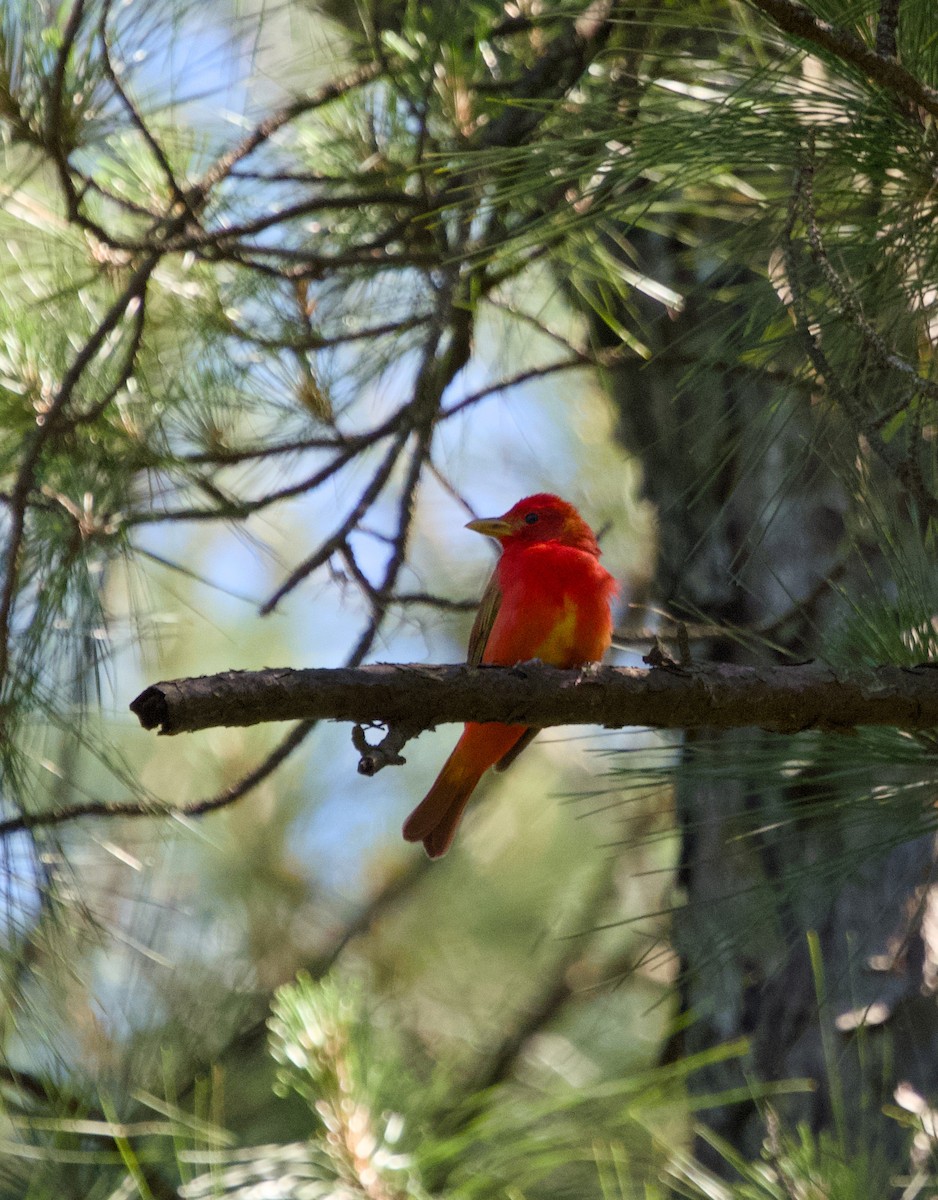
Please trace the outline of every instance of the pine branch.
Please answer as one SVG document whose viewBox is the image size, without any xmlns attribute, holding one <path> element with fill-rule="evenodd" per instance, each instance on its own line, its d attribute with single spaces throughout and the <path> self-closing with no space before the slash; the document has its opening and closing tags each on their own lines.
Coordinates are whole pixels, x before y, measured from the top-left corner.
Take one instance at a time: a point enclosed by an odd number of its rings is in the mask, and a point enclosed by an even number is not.
<svg viewBox="0 0 938 1200">
<path fill-rule="evenodd" d="M 349 946 L 368 933 L 415 890 L 428 873 L 433 861 L 426 856 L 412 857 L 406 864 L 385 879 L 346 923 L 336 930 L 334 940 L 324 948 L 315 950 L 298 969 L 317 981 L 325 979 Z M 201 1060 L 197 1059 L 187 1064 L 188 1082 L 181 1085 L 178 1100 L 183 1100 L 192 1095 L 199 1079 L 211 1069 L 213 1062 L 225 1061 L 254 1052 L 265 1045 L 269 1034 L 269 1006 L 270 994 L 266 994 L 259 1017 L 244 1028 L 233 1030 L 223 1049 Z"/>
<path fill-rule="evenodd" d="M 593 0 L 562 34 L 552 41 L 541 56 L 513 83 L 505 100 L 505 109 L 497 118 L 483 128 L 477 140 L 479 148 L 516 146 L 530 136 L 541 123 L 549 110 L 543 101 L 561 97 L 574 85 L 607 43 L 614 26 L 613 16 L 624 17 L 624 10 L 609 0 Z"/>
<path fill-rule="evenodd" d="M 809 729 L 846 732 L 864 724 L 922 730 L 938 726 L 938 672 L 930 664 L 911 668 L 885 666 L 847 673 L 819 664 L 747 667 L 725 664 L 678 666 L 668 663 L 650 670 L 607 666 L 567 672 L 535 661 L 509 668 L 488 666 L 387 664 L 331 669 L 265 669 L 159 682 L 143 691 L 130 706 L 145 728 L 173 734 L 223 726 L 246 726 L 268 721 L 325 719 L 431 728 L 449 722 L 493 721 L 542 727 L 587 723 L 609 727 L 646 726 L 677 729 L 758 727 L 788 733 Z"/>
<path fill-rule="evenodd" d="M 833 55 L 856 68 L 898 97 L 916 104 L 933 116 L 938 116 L 938 91 L 924 83 L 898 62 L 892 53 L 894 35 L 889 36 L 891 18 L 887 15 L 882 38 L 878 38 L 877 50 L 870 49 L 854 33 L 819 18 L 797 0 L 750 0 L 751 5 L 770 18 L 785 32 Z M 879 52 L 881 46 L 887 53 Z M 884 10 L 894 7 L 887 5 Z"/>
<path fill-rule="evenodd" d="M 4 551 L 0 551 L 3 574 L 0 589 L 0 686 L 4 685 L 9 668 L 11 628 L 20 575 L 21 551 L 26 538 L 26 518 L 41 458 L 49 442 L 58 436 L 63 427 L 84 420 L 83 414 L 69 418 L 69 409 L 86 371 L 102 351 L 111 335 L 134 307 L 136 315 L 130 348 L 117 380 L 124 381 L 129 377 L 142 333 L 142 306 L 150 278 L 159 261 L 158 255 L 151 255 L 142 261 L 129 277 L 123 290 L 114 300 L 96 327 L 72 359 L 46 409 L 23 441 L 23 447 L 9 499 L 10 518 Z M 113 390 L 108 392 L 109 399 L 115 394 Z"/>
</svg>

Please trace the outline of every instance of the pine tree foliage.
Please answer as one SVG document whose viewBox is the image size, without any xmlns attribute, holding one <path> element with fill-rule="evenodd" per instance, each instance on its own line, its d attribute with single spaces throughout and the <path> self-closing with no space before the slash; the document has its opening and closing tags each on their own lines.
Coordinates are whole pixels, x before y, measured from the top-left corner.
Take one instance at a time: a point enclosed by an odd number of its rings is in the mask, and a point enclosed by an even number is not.
<svg viewBox="0 0 938 1200">
<path fill-rule="evenodd" d="M 421 867 L 395 872 L 306 956 L 317 980 L 341 957 L 393 999 L 408 978 L 418 1016 L 400 1016 L 402 1045 L 370 1033 L 368 1007 L 341 983 L 302 982 L 280 994 L 272 1024 L 283 1099 L 258 1088 L 278 1130 L 260 1147 L 246 1121 L 228 1131 L 221 1078 L 202 1079 L 226 1053 L 244 1093 L 250 1056 L 271 1067 L 262 1043 L 269 994 L 298 964 L 270 943 L 326 897 L 324 881 L 311 901 L 290 859 L 287 802 L 257 835 L 261 866 L 215 882 L 249 915 L 251 955 L 226 926 L 206 922 L 200 951 L 164 918 L 138 879 L 177 825 L 225 809 L 231 843 L 247 837 L 241 800 L 270 807 L 313 729 L 307 723 L 231 754 L 198 794 L 150 768 L 113 715 L 138 688 L 140 647 L 153 656 L 168 626 L 164 593 L 205 585 L 207 540 L 230 528 L 264 567 L 256 612 L 281 611 L 319 585 L 362 616 L 344 656 L 351 665 L 379 653 L 390 633 L 472 605 L 457 585 L 425 586 L 420 547 L 433 507 L 466 503 L 450 474 L 453 441 L 485 428 L 494 398 L 562 379 L 574 398 L 591 382 L 632 389 L 613 432 L 641 463 L 659 524 L 660 569 L 635 567 L 636 598 L 701 627 L 700 652 L 911 664 L 935 657 L 933 522 L 936 515 L 934 154 L 938 105 L 938 21 L 931 0 L 692 0 L 659 4 L 340 3 L 225 7 L 190 0 L 0 3 L 0 836 L 3 848 L 2 1185 L 9 1196 L 252 1195 L 265 1182 L 297 1196 L 751 1195 L 849 1194 L 863 1174 L 893 1178 L 907 1149 L 854 1164 L 855 1133 L 776 1130 L 763 1102 L 789 1085 L 766 1077 L 685 1103 L 727 1109 L 748 1095 L 768 1140 L 760 1163 L 710 1135 L 734 1186 L 674 1150 L 688 1135 L 674 1106 L 691 1074 L 749 1058 L 710 1047 L 645 1074 L 616 1057 L 597 1086 L 537 1091 L 549 1071 L 530 1047 L 558 1026 L 578 1046 L 577 984 L 651 972 L 653 1005 L 674 973 L 663 922 L 681 898 L 670 894 L 673 834 L 660 813 L 678 767 L 678 796 L 739 786 L 761 801 L 734 818 L 734 903 L 713 909 L 721 929 L 694 970 L 771 947 L 778 961 L 888 846 L 918 870 L 903 937 L 931 961 L 925 928 L 933 857 L 914 838 L 933 834 L 934 741 L 890 732 L 857 740 L 742 738 L 730 764 L 726 744 L 638 745 L 593 805 L 623 814 L 623 855 L 657 876 L 636 941 L 619 926 L 625 857 L 562 876 L 557 846 L 543 851 L 564 886 L 565 930 L 592 931 L 568 953 L 543 953 L 531 979 L 498 947 L 519 945 L 479 897 L 478 927 L 462 908 L 439 952 L 456 979 L 474 927 L 517 993 L 497 1028 L 471 1009 L 505 1003 L 491 979 L 466 990 L 463 1058 L 423 956 L 434 943 L 406 902 L 455 907 Z M 805 588 L 797 537 L 777 536 L 810 489 L 828 494 L 835 548 Z M 588 449 L 588 470 L 628 471 L 572 399 L 562 418 Z M 902 1108 L 920 1133 L 906 1195 L 928 1186 L 927 1096 Z M 704 554 L 740 516 L 732 497 L 749 497 L 745 531 L 723 558 Z M 360 936 L 393 913 L 410 956 Z M 134 991 L 115 981 L 113 935 L 132 943 Z M 854 984 L 829 962 L 830 1004 L 843 1019 Z M 715 378 L 759 401 L 746 410 L 713 402 Z M 622 1021 L 590 1007 L 590 1021 L 620 1049 Z M 188 843 L 172 861 L 181 878 L 206 869 Z M 270 523 L 313 532 L 272 552 Z M 685 836 L 710 830 L 707 812 L 680 812 Z M 923 981 L 910 970 L 892 997 L 898 1010 Z M 760 591 L 755 621 L 733 621 L 747 592 Z M 419 1080 L 374 1069 L 407 1058 Z"/>
</svg>

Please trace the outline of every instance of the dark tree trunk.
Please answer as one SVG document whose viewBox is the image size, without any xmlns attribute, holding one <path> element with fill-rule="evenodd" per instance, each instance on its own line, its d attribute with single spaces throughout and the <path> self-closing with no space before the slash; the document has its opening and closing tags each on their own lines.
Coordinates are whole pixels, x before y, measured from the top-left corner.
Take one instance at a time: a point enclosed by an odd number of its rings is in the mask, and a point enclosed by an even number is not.
<svg viewBox="0 0 938 1200">
<path fill-rule="evenodd" d="M 920 997 L 934 970 L 934 948 L 922 937 L 935 849 L 930 835 L 890 850 L 876 847 L 876 832 L 850 814 L 813 816 L 813 805 L 833 787 L 818 767 L 781 769 L 794 748 L 780 734 L 688 734 L 675 802 L 682 834 L 673 935 L 681 962 L 680 1003 L 688 1022 L 668 1053 L 690 1053 L 747 1035 L 750 1054 L 701 1073 L 694 1086 L 709 1091 L 796 1077 L 817 1080 L 817 1091 L 772 1102 L 790 1123 L 804 1119 L 815 1132 L 841 1125 L 854 1144 L 877 1145 L 896 1166 L 908 1135 L 880 1111 L 903 1079 L 927 1095 L 938 1087 L 938 1008 Z M 798 658 L 823 657 L 826 639 L 846 615 L 833 579 L 849 594 L 882 567 L 876 546 L 868 546 L 859 565 L 855 533 L 844 537 L 852 501 L 824 460 L 845 448 L 829 442 L 807 395 L 753 370 L 698 366 L 745 315 L 713 300 L 716 283 L 700 287 L 680 266 L 680 250 L 666 239 L 645 235 L 633 244 L 649 276 L 697 294 L 678 317 L 645 306 L 643 331 L 655 357 L 617 369 L 611 383 L 623 445 L 643 464 L 644 494 L 658 513 L 659 546 L 651 597 L 679 616 L 768 633 L 760 654 L 773 655 L 768 642 Z M 756 1102 L 707 1109 L 704 1120 L 746 1156 L 757 1157 L 767 1129 Z M 730 662 L 752 662 L 761 650 L 729 636 L 695 647 L 695 656 Z M 722 1167 L 714 1151 L 702 1143 L 698 1152 L 716 1170 Z M 718 778 L 699 769 L 703 759 L 720 771 Z"/>
</svg>

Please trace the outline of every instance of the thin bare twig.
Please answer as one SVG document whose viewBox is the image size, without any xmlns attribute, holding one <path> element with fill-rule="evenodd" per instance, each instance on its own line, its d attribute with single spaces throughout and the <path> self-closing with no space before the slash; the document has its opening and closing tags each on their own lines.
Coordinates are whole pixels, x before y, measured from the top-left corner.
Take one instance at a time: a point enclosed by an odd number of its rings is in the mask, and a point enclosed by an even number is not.
<svg viewBox="0 0 938 1200">
<path fill-rule="evenodd" d="M 210 797 L 180 806 L 165 805 L 150 801 L 135 801 L 112 803 L 94 801 L 61 809 L 39 812 L 23 813 L 0 822 L 0 840 L 18 832 L 51 827 L 86 818 L 105 818 L 116 819 L 169 816 L 176 818 L 194 818 L 231 805 L 244 796 L 271 774 L 305 739 L 315 726 L 315 722 L 300 722 L 260 763 L 233 785 Z"/>
<path fill-rule="evenodd" d="M 57 54 L 50 85 L 44 133 L 46 145 L 50 148 L 70 216 L 78 211 L 78 199 L 69 171 L 68 158 L 69 148 L 64 145 L 62 133 L 64 126 L 62 119 L 65 77 L 70 57 L 84 17 L 84 0 L 75 0 L 63 31 L 61 44 Z"/>
<path fill-rule="evenodd" d="M 389 602 L 396 605 L 424 605 L 452 612 L 470 612 L 476 610 L 480 601 L 476 599 L 453 599 L 422 592 L 413 592 L 411 593 L 396 593 L 388 598 Z"/>
<path fill-rule="evenodd" d="M 114 381 L 103 396 L 91 406 L 70 416 L 70 424 L 74 427 L 93 423 L 103 414 L 126 385 L 132 376 L 143 339 L 146 322 L 146 289 L 130 304 L 137 304 L 133 316 L 133 326 L 130 342 L 125 351 L 123 362 Z"/>
<path fill-rule="evenodd" d="M 276 226 L 282 226 L 313 213 L 338 209 L 347 211 L 370 206 L 388 206 L 417 209 L 422 208 L 422 201 L 404 192 L 388 189 L 374 189 L 359 192 L 308 197 L 295 203 L 238 225 L 209 228 L 199 232 L 187 233 L 179 247 L 198 251 L 203 244 L 210 243 L 221 245 L 228 241 L 236 241 L 253 236 Z"/>
<path fill-rule="evenodd" d="M 322 468 L 302 480 L 250 500 L 222 501 L 213 509 L 183 508 L 154 512 L 129 513 L 121 518 L 121 524 L 128 526 L 174 521 L 191 521 L 239 519 L 263 510 L 274 504 L 313 491 L 339 472 L 369 446 L 375 444 L 394 433 L 407 417 L 406 405 L 381 426 L 364 435 L 349 439 L 342 450 Z M 396 446 L 406 435 L 399 435 L 395 442 Z"/>
<path fill-rule="evenodd" d="M 383 68 L 376 62 L 367 62 L 340 78 L 332 81 L 308 95 L 298 97 L 263 120 L 235 147 L 216 161 L 203 176 L 195 188 L 200 195 L 205 196 L 230 174 L 234 167 L 248 157 L 283 128 L 301 116 L 320 108 L 378 79 Z"/>
<path fill-rule="evenodd" d="M 431 319 L 430 314 L 417 314 L 410 317 L 339 334 L 327 335 L 304 331 L 302 335 L 278 338 L 265 336 L 240 327 L 231 321 L 232 333 L 253 345 L 265 350 L 315 351 L 330 349 L 363 340 L 372 341 L 391 335 L 398 335 L 426 325 Z"/>
<path fill-rule="evenodd" d="M 194 219 L 194 214 L 189 207 L 188 199 L 177 181 L 165 152 L 144 120 L 124 88 L 113 65 L 107 27 L 110 16 L 113 0 L 104 0 L 98 27 L 98 34 L 102 51 L 102 61 L 107 79 L 128 115 L 131 122 L 148 146 L 167 182 L 171 197 L 171 204 L 181 205 L 189 211 L 190 219 Z"/>
<path fill-rule="evenodd" d="M 346 543 L 348 536 L 357 526 L 383 490 L 389 479 L 410 432 L 406 429 L 397 436 L 381 464 L 338 529 L 318 547 L 316 551 L 298 565 L 260 608 L 260 615 L 269 615 L 281 600 L 301 582 L 321 566 Z"/>
<path fill-rule="evenodd" d="M 529 369 L 481 388 L 446 407 L 441 414 L 441 419 L 445 419 L 467 409 L 496 394 L 535 380 L 543 379 L 557 373 L 577 368 L 583 369 L 584 364 L 578 357 L 566 360 L 562 360 Z"/>
<path fill-rule="evenodd" d="M 435 268 L 439 266 L 439 256 L 433 251 L 413 248 L 400 252 L 390 252 L 385 249 L 385 241 L 394 236 L 393 232 L 379 235 L 370 241 L 330 254 L 318 254 L 307 248 L 272 245 L 255 245 L 222 238 L 225 247 L 216 247 L 216 240 L 198 248 L 214 261 L 231 260 L 286 280 L 309 278 L 321 278 L 336 270 L 360 267 L 390 269 Z M 170 243 L 163 249 L 184 251 L 197 248 L 181 237 L 176 243 Z M 211 256 L 207 255 L 208 248 L 213 250 Z"/>
</svg>

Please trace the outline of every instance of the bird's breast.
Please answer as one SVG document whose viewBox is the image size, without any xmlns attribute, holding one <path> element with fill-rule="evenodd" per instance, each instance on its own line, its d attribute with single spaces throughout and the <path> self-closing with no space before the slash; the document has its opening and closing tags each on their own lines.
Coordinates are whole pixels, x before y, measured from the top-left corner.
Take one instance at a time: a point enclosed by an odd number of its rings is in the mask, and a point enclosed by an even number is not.
<svg viewBox="0 0 938 1200">
<path fill-rule="evenodd" d="M 570 547 L 550 545 L 542 547 L 531 547 L 516 555 L 504 554 L 499 566 L 499 582 L 504 596 L 483 657 L 484 662 L 510 664 L 534 658 L 560 667 L 570 667 L 601 659 L 609 645 L 611 637 L 610 599 L 615 590 L 615 582 L 594 556 Z"/>
</svg>

